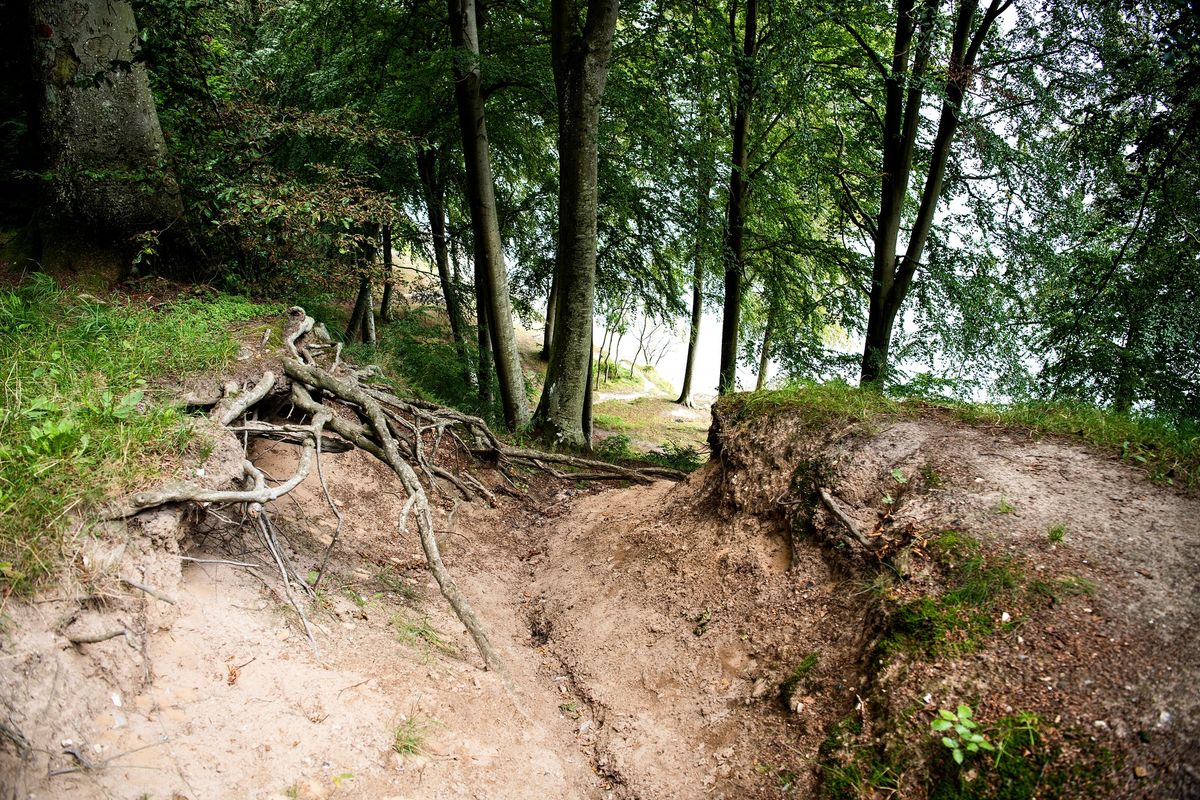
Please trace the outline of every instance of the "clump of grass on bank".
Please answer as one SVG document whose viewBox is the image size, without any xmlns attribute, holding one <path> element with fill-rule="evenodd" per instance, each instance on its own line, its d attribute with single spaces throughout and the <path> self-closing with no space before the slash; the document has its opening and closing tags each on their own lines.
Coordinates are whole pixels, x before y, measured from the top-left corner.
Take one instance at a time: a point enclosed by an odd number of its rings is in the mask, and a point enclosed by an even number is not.
<svg viewBox="0 0 1200 800">
<path fill-rule="evenodd" d="M 71 512 L 129 487 L 186 447 L 191 432 L 185 416 L 148 386 L 153 379 L 215 368 L 227 362 L 239 349 L 227 326 L 271 311 L 239 297 L 215 296 L 180 300 L 158 311 L 116 299 L 103 302 L 89 296 L 62 293 L 48 276 L 35 275 L 21 288 L 0 291 L 0 506 L 0 592 L 27 592 L 53 572 L 65 553 L 63 539 Z"/>
<path fill-rule="evenodd" d="M 873 390 L 853 387 L 841 380 L 825 382 L 799 381 L 776 390 L 734 395 L 719 402 L 733 405 L 737 419 L 773 414 L 789 409 L 802 410 L 804 420 L 815 426 L 869 422 L 886 416 L 911 415 L 930 409 L 944 410 L 960 421 L 974 425 L 990 425 L 1072 437 L 1120 455 L 1123 459 L 1144 467 L 1154 480 L 1190 488 L 1200 483 L 1200 426 L 1190 421 L 1175 422 L 1146 414 L 1126 414 L 1078 402 L 1060 401 L 1030 401 L 1008 405 L 962 403 L 939 398 L 916 398 L 901 402 Z"/>
</svg>

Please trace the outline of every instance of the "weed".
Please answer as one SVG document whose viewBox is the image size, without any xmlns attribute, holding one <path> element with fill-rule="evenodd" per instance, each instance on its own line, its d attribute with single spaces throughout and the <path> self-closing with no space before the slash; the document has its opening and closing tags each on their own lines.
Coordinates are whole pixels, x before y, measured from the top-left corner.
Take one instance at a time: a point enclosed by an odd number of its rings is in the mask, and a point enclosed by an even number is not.
<svg viewBox="0 0 1200 800">
<path fill-rule="evenodd" d="M 637 459 L 640 454 L 632 448 L 630 438 L 624 434 L 617 433 L 606 437 L 594 447 L 593 454 L 596 458 L 613 462 L 629 461 Z"/>
<path fill-rule="evenodd" d="M 601 413 L 593 414 L 593 422 L 595 426 L 602 428 L 614 430 L 627 430 L 633 427 L 631 423 L 614 414 Z"/>
<path fill-rule="evenodd" d="M 1015 513 L 1016 509 L 1015 507 L 1007 498 L 1001 497 L 1001 498 L 996 508 L 996 514 L 1011 514 Z"/>
<path fill-rule="evenodd" d="M 857 800 L 861 798 L 894 795 L 899 785 L 899 771 L 893 763 L 884 757 L 882 751 L 872 744 L 860 745 L 856 739 L 862 732 L 861 720 L 854 714 L 832 724 L 825 739 L 819 747 L 817 764 L 820 769 L 822 796 L 836 800 Z"/>
<path fill-rule="evenodd" d="M 63 540 L 71 514 L 160 471 L 180 456 L 190 441 L 190 426 L 184 414 L 152 386 L 155 379 L 219 367 L 237 353 L 237 343 L 228 330 L 229 323 L 249 319 L 274 310 L 233 296 L 203 295 L 182 299 L 159 311 L 116 299 L 102 303 L 87 295 L 73 296 L 59 291 L 50 277 L 35 274 L 24 286 L 0 292 L 0 362 L 5 366 L 0 381 L 0 581 L 9 591 L 28 592 L 55 570 L 69 548 Z"/>
<path fill-rule="evenodd" d="M 428 734 L 430 726 L 428 722 L 414 716 L 404 720 L 393 731 L 391 749 L 403 758 L 418 755 L 423 752 L 425 740 Z"/>
<path fill-rule="evenodd" d="M 1030 582 L 1026 587 L 1026 592 L 1029 597 L 1053 605 L 1059 602 L 1065 597 L 1072 597 L 1089 595 L 1093 594 L 1096 588 L 1096 584 L 1088 579 L 1072 575 L 1068 575 L 1057 579 L 1051 580 L 1038 579 Z"/>
<path fill-rule="evenodd" d="M 992 751 L 996 749 L 978 729 L 979 725 L 972 718 L 973 714 L 971 708 L 964 704 L 959 704 L 955 711 L 940 709 L 938 718 L 931 723 L 931 731 L 935 734 L 940 734 L 940 742 L 950 750 L 953 759 L 957 764 L 962 765 L 967 754 L 973 754 L 983 751 Z M 955 733 L 958 738 L 945 735 L 951 732 Z"/>
<path fill-rule="evenodd" d="M 1048 532 L 1048 538 L 1051 543 L 1060 543 L 1064 538 L 1067 530 L 1065 524 L 1060 523 L 1051 527 Z"/>
</svg>

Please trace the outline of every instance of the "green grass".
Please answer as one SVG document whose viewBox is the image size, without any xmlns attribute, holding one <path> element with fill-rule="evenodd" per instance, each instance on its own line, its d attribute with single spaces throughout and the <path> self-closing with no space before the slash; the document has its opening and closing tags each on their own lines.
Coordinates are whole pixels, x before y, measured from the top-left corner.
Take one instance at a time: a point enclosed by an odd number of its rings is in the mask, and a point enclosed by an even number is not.
<svg viewBox="0 0 1200 800">
<path fill-rule="evenodd" d="M 1065 524 L 1060 523 L 1049 528 L 1048 533 L 1048 540 L 1052 543 L 1057 543 L 1062 542 L 1066 534 L 1067 529 Z"/>
<path fill-rule="evenodd" d="M 418 620 L 403 614 L 398 614 L 391 621 L 397 632 L 397 637 L 401 642 L 412 645 L 423 644 L 435 649 L 448 653 L 453 653 L 454 649 L 432 625 L 427 617 Z"/>
<path fill-rule="evenodd" d="M 424 744 L 428 734 L 430 724 L 416 717 L 409 717 L 394 729 L 391 744 L 391 749 L 402 757 L 407 757 L 419 755 L 424 751 Z"/>
<path fill-rule="evenodd" d="M 857 388 L 839 380 L 822 383 L 799 381 L 776 390 L 734 395 L 719 399 L 719 406 L 733 411 L 738 420 L 793 409 L 803 409 L 805 422 L 814 427 L 872 421 L 889 416 L 907 416 L 938 409 L 967 424 L 996 426 L 1071 437 L 1120 455 L 1124 459 L 1145 469 L 1155 481 L 1192 488 L 1200 482 L 1200 425 L 1194 422 L 1174 422 L 1147 414 L 1125 414 L 1079 402 L 1057 401 L 1030 401 L 1006 405 L 961 403 L 940 398 L 914 399 L 902 403 L 874 390 Z"/>
<path fill-rule="evenodd" d="M 812 652 L 807 655 L 794 667 L 780 684 L 780 697 L 786 705 L 803 685 L 807 677 L 816 666 L 819 660 L 819 656 L 817 652 Z"/>
<path fill-rule="evenodd" d="M 274 310 L 237 297 L 210 295 L 181 299 L 158 311 L 117 298 L 105 302 L 61 292 L 47 275 L 35 275 L 17 289 L 0 291 L 0 444 L 0 588 L 5 594 L 30 592 L 70 555 L 64 538 L 74 513 L 114 492 L 126 490 L 148 475 L 158 474 L 185 450 L 191 434 L 188 420 L 165 390 L 155 389 L 156 381 L 223 366 L 239 350 L 229 324 L 250 319 Z"/>
<path fill-rule="evenodd" d="M 605 413 L 596 413 L 593 417 L 593 422 L 596 427 L 617 431 L 628 430 L 634 427 L 632 423 L 629 422 L 617 415 Z"/>
</svg>

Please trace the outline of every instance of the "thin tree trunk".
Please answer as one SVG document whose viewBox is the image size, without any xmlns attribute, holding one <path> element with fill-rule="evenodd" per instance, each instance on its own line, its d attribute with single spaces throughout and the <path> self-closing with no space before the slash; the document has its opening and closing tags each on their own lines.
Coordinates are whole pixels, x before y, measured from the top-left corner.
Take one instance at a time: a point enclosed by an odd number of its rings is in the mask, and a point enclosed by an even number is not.
<svg viewBox="0 0 1200 800">
<path fill-rule="evenodd" d="M 557 294 L 555 282 L 552 276 L 551 284 L 551 288 L 547 298 L 547 307 L 545 329 L 544 327 L 542 349 L 539 355 L 539 359 L 543 361 L 549 361 L 550 357 L 552 342 L 552 332 L 553 328 L 557 302 Z"/>
<path fill-rule="evenodd" d="M 382 235 L 384 273 L 385 277 L 380 309 L 380 318 L 383 323 L 388 323 L 392 321 L 391 306 L 394 288 L 394 276 L 392 256 L 392 241 L 391 236 L 392 230 L 390 225 L 384 225 Z"/>
<path fill-rule="evenodd" d="M 368 275 L 364 273 L 360 278 L 360 282 L 353 309 L 342 340 L 348 343 L 353 342 L 358 336 L 363 324 L 363 318 L 367 309 L 367 305 L 370 301 L 370 280 Z"/>
<path fill-rule="evenodd" d="M 737 100 L 732 126 L 731 174 L 724 247 L 725 254 L 724 298 L 720 365 L 718 390 L 722 395 L 735 391 L 741 302 L 745 270 L 744 241 L 748 168 L 748 121 L 753 93 L 754 63 L 757 47 L 757 0 L 746 0 L 743 44 L 740 53 L 735 53 L 738 70 Z M 737 3 L 730 2 L 730 32 L 736 31 Z"/>
<path fill-rule="evenodd" d="M 477 319 L 477 340 L 479 355 L 476 368 L 478 394 L 481 407 L 491 409 L 494 402 L 492 387 L 492 368 L 493 358 L 486 292 L 485 277 L 477 262 L 475 268 L 475 284 Z"/>
<path fill-rule="evenodd" d="M 435 262 L 446 305 L 453 340 L 462 360 L 466 362 L 465 327 L 460 300 L 452 279 L 447 241 L 445 219 L 445 190 L 437 173 L 437 151 L 429 148 L 420 148 L 417 153 L 417 164 L 424 191 L 431 233 Z"/>
<path fill-rule="evenodd" d="M 769 354 L 773 330 L 774 316 L 773 311 L 769 312 L 763 338 L 758 370 L 756 386 L 756 391 L 761 391 L 766 387 L 767 376 L 769 365 Z"/>
<path fill-rule="evenodd" d="M 618 11 L 618 0 L 587 0 L 586 15 L 577 0 L 551 0 L 551 46 L 558 115 L 558 147 L 560 170 L 555 279 L 556 306 L 547 378 L 535 418 L 546 441 L 571 446 L 586 446 L 589 440 L 584 427 L 585 397 L 590 389 L 597 240 L 597 171 L 599 114 L 608 71 Z"/>
<path fill-rule="evenodd" d="M 460 53 L 455 65 L 455 91 L 463 142 L 467 182 L 467 198 L 471 214 L 477 273 L 477 290 L 483 288 L 490 337 L 506 425 L 511 429 L 523 428 L 529 421 L 529 410 L 512 321 L 511 301 L 497 214 L 480 76 L 475 0 L 448 0 L 452 44 Z"/>
<path fill-rule="evenodd" d="M 681 393 L 676 402 L 689 408 L 693 406 L 692 395 L 692 386 L 695 362 L 703 311 L 702 304 L 703 300 L 702 295 L 703 269 L 701 255 L 702 246 L 698 235 L 696 245 L 696 251 L 694 255 L 692 303 L 687 355 Z"/>
<path fill-rule="evenodd" d="M 361 339 L 365 343 L 373 345 L 376 343 L 376 336 L 374 312 L 374 304 L 370 282 L 368 281 L 366 287 L 366 291 L 364 309 L 361 326 Z"/>
</svg>

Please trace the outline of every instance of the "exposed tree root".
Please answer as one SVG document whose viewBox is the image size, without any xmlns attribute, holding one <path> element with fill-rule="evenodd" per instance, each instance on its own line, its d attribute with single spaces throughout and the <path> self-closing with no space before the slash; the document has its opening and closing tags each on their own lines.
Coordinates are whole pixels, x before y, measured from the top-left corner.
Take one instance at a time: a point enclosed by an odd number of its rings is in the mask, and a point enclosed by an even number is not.
<svg viewBox="0 0 1200 800">
<path fill-rule="evenodd" d="M 404 400 L 367 381 L 379 374 L 377 368 L 358 369 L 341 361 L 341 348 L 330 344 L 324 330 L 299 308 L 294 306 L 284 343 L 291 357 L 283 359 L 283 373 L 290 382 L 289 398 L 293 406 L 308 417 L 308 424 L 277 424 L 252 417 L 265 398 L 279 387 L 279 378 L 268 370 L 248 391 L 228 391 L 209 416 L 231 432 L 300 445 L 301 451 L 294 475 L 276 486 L 268 486 L 266 476 L 247 459 L 242 465 L 247 488 L 226 490 L 185 485 L 135 493 L 108 513 L 111 518 L 120 518 L 169 503 L 240 505 L 258 530 L 284 582 L 284 590 L 314 648 L 317 640 L 292 587 L 311 594 L 314 587 L 295 572 L 279 545 L 265 505 L 286 495 L 312 473 L 314 464 L 326 498 L 340 524 L 323 557 L 318 582 L 340 534 L 342 517 L 326 486 L 320 460 L 322 452 L 344 452 L 357 446 L 381 460 L 396 474 L 408 496 L 399 523 L 403 531 L 412 513 L 426 561 L 443 595 L 474 640 L 487 669 L 503 671 L 502 663 L 483 627 L 442 560 L 426 489 L 444 492 L 440 480 L 469 502 L 478 496 L 494 503 L 495 495 L 470 473 L 448 471 L 435 461 L 445 439 L 469 457 L 485 460 L 505 473 L 512 464 L 536 468 L 562 479 L 614 479 L 648 483 L 657 478 L 682 479 L 683 473 L 664 468 L 637 469 L 565 454 L 544 452 L 509 446 L 500 441 L 481 418 L 425 402 Z M 315 355 L 333 350 L 330 366 L 322 366 Z M 350 410 L 351 414 L 335 413 L 336 408 Z M 447 527 L 453 528 L 453 511 Z"/>
</svg>

